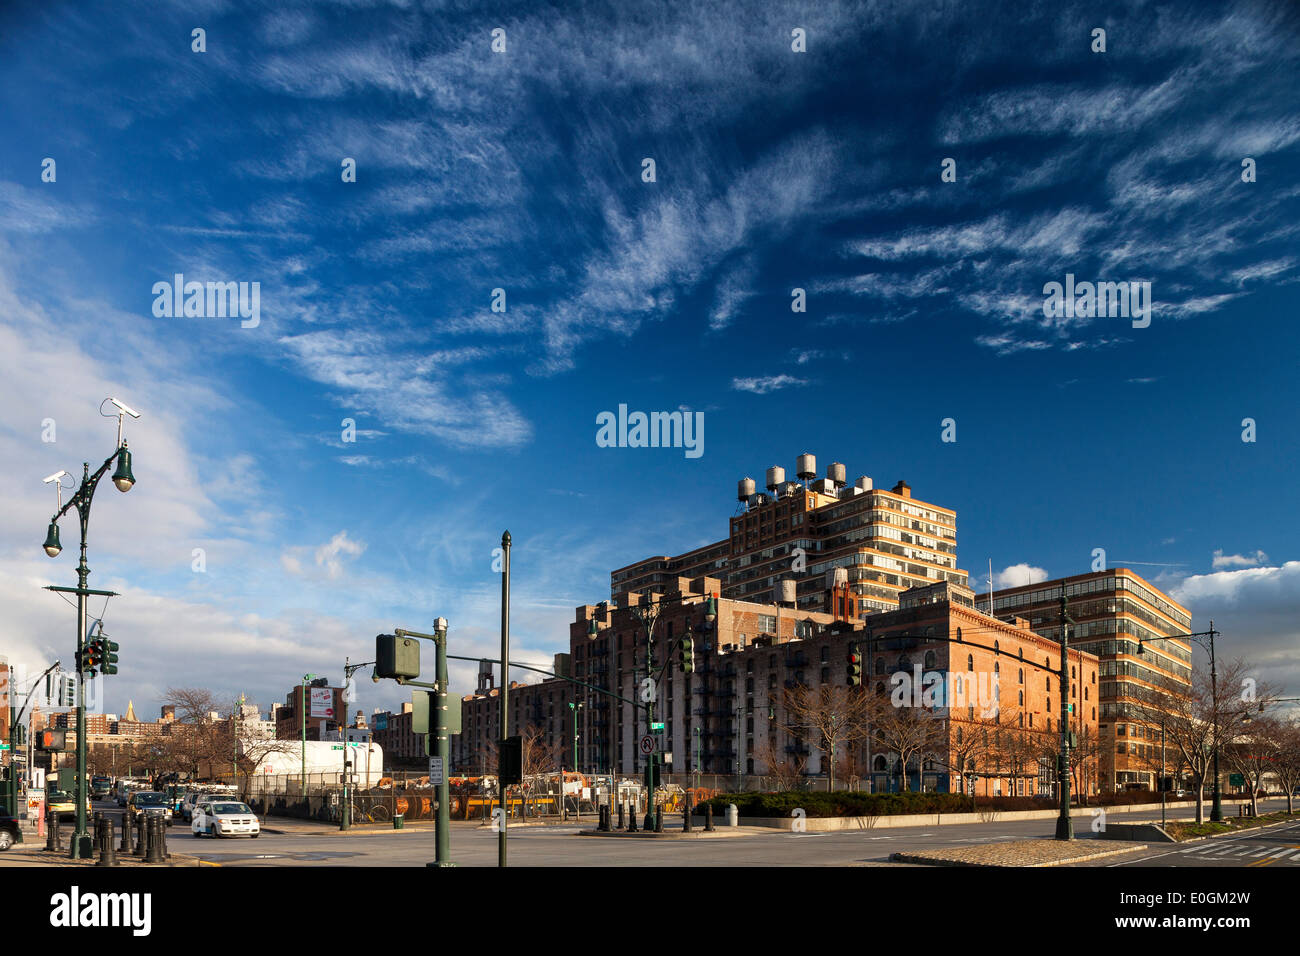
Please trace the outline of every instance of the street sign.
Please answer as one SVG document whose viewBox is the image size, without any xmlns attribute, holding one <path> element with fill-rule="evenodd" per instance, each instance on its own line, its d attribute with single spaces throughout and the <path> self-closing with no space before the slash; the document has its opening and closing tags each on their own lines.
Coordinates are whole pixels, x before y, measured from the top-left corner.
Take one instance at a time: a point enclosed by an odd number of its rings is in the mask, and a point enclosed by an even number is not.
<svg viewBox="0 0 1300 956">
<path fill-rule="evenodd" d="M 656 749 L 656 743 L 654 738 L 647 734 L 642 737 L 640 741 L 640 752 L 644 755 L 649 755 L 654 753 Z"/>
<path fill-rule="evenodd" d="M 6 743 L 0 743 L 0 751 L 5 750 L 10 750 L 10 745 Z"/>
<path fill-rule="evenodd" d="M 436 756 L 429 757 L 429 781 L 430 785 L 441 785 L 444 781 L 443 758 Z"/>
<path fill-rule="evenodd" d="M 665 728 L 665 722 L 651 722 L 651 731 L 663 731 Z"/>
</svg>

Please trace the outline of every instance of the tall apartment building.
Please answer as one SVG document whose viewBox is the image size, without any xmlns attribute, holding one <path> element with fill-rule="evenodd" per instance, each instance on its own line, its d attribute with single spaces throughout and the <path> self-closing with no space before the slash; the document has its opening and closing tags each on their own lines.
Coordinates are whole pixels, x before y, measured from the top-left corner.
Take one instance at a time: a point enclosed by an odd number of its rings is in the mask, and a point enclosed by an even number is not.
<svg viewBox="0 0 1300 956">
<path fill-rule="evenodd" d="M 787 481 L 782 466 L 767 468 L 766 493 L 757 491 L 754 480 L 745 477 L 737 485 L 738 513 L 731 518 L 728 538 L 676 556 L 654 556 L 611 572 L 611 597 L 624 593 L 663 590 L 680 578 L 717 577 L 721 582 L 721 596 L 764 604 L 788 603 L 803 611 L 829 611 L 835 570 L 842 569 L 861 616 L 896 609 L 903 590 L 940 581 L 966 586 L 968 573 L 956 567 L 956 516 L 953 510 L 912 498 L 910 485 L 901 480 L 890 490 L 875 488 L 869 476 L 847 485 L 845 465 L 833 462 L 824 479 L 816 480 L 815 456 L 799 455 L 796 481 Z"/>
<path fill-rule="evenodd" d="M 993 613 L 1000 617 L 1011 614 L 1027 619 L 1034 631 L 1054 641 L 1060 641 L 1059 601 L 1064 587 L 1071 618 L 1070 644 L 1100 658 L 1100 738 L 1103 749 L 1101 772 L 1102 789 L 1153 788 L 1158 771 L 1152 762 L 1159 750 L 1159 728 L 1142 724 L 1133 705 L 1138 696 L 1152 689 L 1180 688 L 1190 693 L 1192 658 L 1190 642 L 1178 636 L 1192 632 L 1190 612 L 1130 569 L 1118 568 L 1050 580 L 1027 586 L 997 590 L 992 595 Z M 1144 641 L 1144 653 L 1138 655 L 1138 640 Z M 989 595 L 981 595 L 979 603 L 985 606 Z"/>
</svg>

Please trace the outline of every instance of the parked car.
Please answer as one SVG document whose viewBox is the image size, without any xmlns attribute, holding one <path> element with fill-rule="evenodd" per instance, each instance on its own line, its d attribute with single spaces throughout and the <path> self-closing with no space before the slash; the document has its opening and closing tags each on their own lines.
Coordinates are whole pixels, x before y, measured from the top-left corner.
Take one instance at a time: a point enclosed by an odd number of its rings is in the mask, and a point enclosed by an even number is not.
<svg viewBox="0 0 1300 956">
<path fill-rule="evenodd" d="M 173 821 L 173 810 L 164 793 L 156 791 L 136 791 L 129 797 L 127 805 L 127 819 L 133 826 L 137 817 L 141 813 L 163 816 L 169 827 Z"/>
<path fill-rule="evenodd" d="M 193 836 L 207 835 L 219 838 L 238 836 L 248 836 L 256 839 L 260 834 L 260 825 L 256 814 L 244 803 L 220 799 L 198 804 L 194 808 L 191 828 Z"/>
<path fill-rule="evenodd" d="M 216 793 L 206 790 L 193 789 L 186 792 L 182 798 L 179 812 L 183 819 L 188 822 L 192 821 L 195 808 L 200 802 L 210 802 L 215 799 L 232 799 L 227 795 Z"/>
<path fill-rule="evenodd" d="M 0 852 L 9 849 L 14 843 L 21 842 L 21 835 L 18 819 L 0 811 Z"/>
</svg>

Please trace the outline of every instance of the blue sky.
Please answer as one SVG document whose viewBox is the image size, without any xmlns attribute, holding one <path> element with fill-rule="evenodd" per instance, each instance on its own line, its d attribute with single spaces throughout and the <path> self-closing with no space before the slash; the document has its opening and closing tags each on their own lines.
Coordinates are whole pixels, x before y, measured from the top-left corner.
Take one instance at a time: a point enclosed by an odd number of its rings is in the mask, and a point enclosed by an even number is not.
<svg viewBox="0 0 1300 956">
<path fill-rule="evenodd" d="M 738 479 L 808 451 L 958 512 L 958 561 L 982 587 L 990 559 L 1000 583 L 1088 571 L 1095 547 L 1162 584 L 1296 695 L 1300 575 L 1294 495 L 1300 128 L 1295 91 L 1300 25 L 1287 4 L 1034 4 L 1010 17 L 997 3 L 669 4 L 651 13 L 630 4 L 209 3 L 131 5 L 110 13 L 70 3 L 10 4 L 0 16 L 0 398 L 0 443 L 19 473 L 3 499 L 0 557 L 8 619 L 0 641 L 20 663 L 70 656 L 72 613 L 40 585 L 74 582 L 75 555 L 46 560 L 39 548 L 53 503 L 44 475 L 111 452 L 113 427 L 95 408 L 113 394 L 145 413 L 128 427 L 138 484 L 129 496 L 101 489 L 91 523 L 92 586 L 120 589 L 105 620 L 124 657 L 105 709 L 154 713 L 166 686 L 200 685 L 267 706 L 308 670 L 337 678 L 344 655 L 369 660 L 375 632 L 449 617 L 459 653 L 494 653 L 498 610 L 492 550 L 507 527 L 515 538 L 514 638 L 522 660 L 541 663 L 565 645 L 573 606 L 606 597 L 611 568 L 722 538 Z M 704 412 L 705 452 L 596 447 L 596 416 L 619 407 Z M 179 272 L 189 280 L 259 283 L 261 320 L 154 316 L 152 287 Z M 1150 327 L 1119 317 L 1047 318 L 1043 286 L 1077 279 L 1152 283 Z M 394 705 L 401 695 L 366 683 L 359 706 Z M 471 687 L 473 665 L 453 670 L 459 690 Z M 940 441 L 943 419 L 955 419 L 957 442 Z M 940 181 L 943 159 L 956 160 L 956 182 Z M 1094 28 L 1106 30 L 1106 52 L 1092 53 Z M 1244 418 L 1256 420 L 1257 441 L 1242 442 Z M 41 441 L 44 419 L 57 422 L 57 441 Z"/>
</svg>

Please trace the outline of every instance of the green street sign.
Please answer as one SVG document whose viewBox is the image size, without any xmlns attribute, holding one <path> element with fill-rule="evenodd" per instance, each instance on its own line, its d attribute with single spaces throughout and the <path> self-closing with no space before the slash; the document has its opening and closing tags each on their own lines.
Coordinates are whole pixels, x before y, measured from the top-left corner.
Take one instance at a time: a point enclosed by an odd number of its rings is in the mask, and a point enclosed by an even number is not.
<svg viewBox="0 0 1300 956">
<path fill-rule="evenodd" d="M 665 730 L 665 722 L 651 722 L 651 731 L 661 731 Z"/>
<path fill-rule="evenodd" d="M 0 743 L 0 750 L 10 750 L 10 745 L 6 743 Z"/>
</svg>

